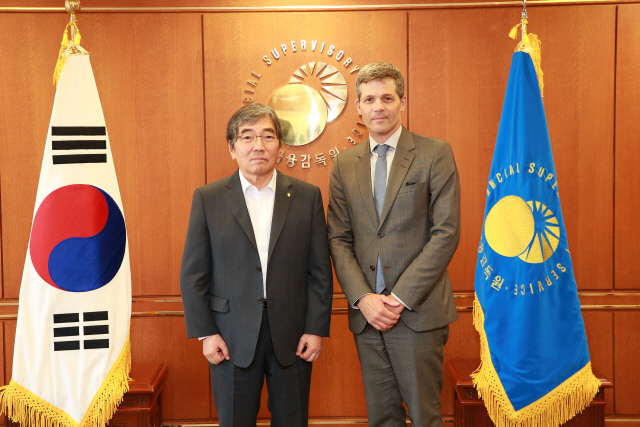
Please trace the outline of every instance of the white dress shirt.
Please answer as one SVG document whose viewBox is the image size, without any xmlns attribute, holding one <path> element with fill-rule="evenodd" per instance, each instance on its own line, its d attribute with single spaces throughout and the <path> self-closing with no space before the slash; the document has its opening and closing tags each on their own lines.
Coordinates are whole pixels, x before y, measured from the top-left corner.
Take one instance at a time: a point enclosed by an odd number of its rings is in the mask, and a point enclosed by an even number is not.
<svg viewBox="0 0 640 427">
<path fill-rule="evenodd" d="M 241 172 L 239 174 L 243 192 L 253 228 L 261 264 L 263 280 L 263 297 L 267 298 L 266 287 L 266 282 L 269 244 L 274 205 L 276 186 L 276 171 L 274 168 L 273 177 L 267 186 L 260 190 L 248 182 Z"/>
</svg>

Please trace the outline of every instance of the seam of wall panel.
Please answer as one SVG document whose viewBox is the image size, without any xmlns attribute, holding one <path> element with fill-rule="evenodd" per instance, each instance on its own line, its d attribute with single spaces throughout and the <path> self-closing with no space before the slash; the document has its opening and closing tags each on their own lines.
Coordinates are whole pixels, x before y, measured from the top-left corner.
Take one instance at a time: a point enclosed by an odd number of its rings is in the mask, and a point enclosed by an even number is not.
<svg viewBox="0 0 640 427">
<path fill-rule="evenodd" d="M 615 319 L 616 313 L 612 311 L 611 318 L 612 316 L 611 329 L 611 333 L 612 339 L 611 343 L 612 351 L 612 376 L 613 376 L 612 380 L 615 381 L 616 377 L 616 365 L 615 360 L 616 362 L 615 328 Z M 614 388 L 612 394 L 612 403 L 611 407 L 613 410 L 613 414 L 616 414 L 616 393 Z"/>
<path fill-rule="evenodd" d="M 613 239 L 612 250 L 612 258 L 613 262 L 612 275 L 612 289 L 616 289 L 616 236 L 616 154 L 616 125 L 617 103 L 617 64 L 618 30 L 619 6 L 616 5 L 614 32 L 614 44 L 613 85 L 614 83 L 613 92 L 613 147 L 612 157 L 613 167 L 612 210 L 612 235 Z"/>
<path fill-rule="evenodd" d="M 408 100 L 408 94 L 410 87 L 409 83 L 410 75 L 409 76 L 410 70 L 409 58 L 410 54 L 410 14 L 407 10 L 406 15 L 406 50 L 405 67 L 406 71 L 405 84 L 405 94 Z M 410 116 L 409 112 L 411 105 L 410 102 L 407 106 L 406 118 L 407 122 L 407 128 L 411 130 Z"/>
<path fill-rule="evenodd" d="M 6 323 L 2 321 L 2 336 L 3 346 L 2 350 L 3 354 L 3 374 L 4 384 L 9 384 L 10 379 L 6 379 L 7 371 L 7 355 L 6 334 Z"/>
<path fill-rule="evenodd" d="M 616 199 L 616 135 L 617 89 L 617 62 L 618 30 L 618 22 L 620 10 L 616 5 L 615 21 L 614 56 L 614 76 L 613 99 L 613 184 L 612 205 L 613 209 L 612 222 L 612 234 L 613 238 L 612 253 L 613 266 L 612 271 L 612 286 L 615 291 L 616 288 L 616 260 L 615 256 L 616 240 L 616 211 L 615 213 Z M 616 378 L 616 347 L 615 332 L 616 328 L 615 317 L 615 312 L 612 312 L 611 334 L 612 338 L 611 346 L 612 348 L 612 371 L 614 382 Z M 613 413 L 616 414 L 616 393 L 614 389 L 612 396 L 612 405 Z"/>
<path fill-rule="evenodd" d="M 204 24 L 204 15 L 201 15 L 201 44 L 202 72 L 203 110 L 204 143 L 204 177 L 205 177 L 203 185 L 205 185 L 208 181 L 208 173 L 207 150 L 207 126 L 206 103 L 206 83 L 205 60 L 205 51 Z"/>
<path fill-rule="evenodd" d="M 4 263 L 3 252 L 4 248 L 3 239 L 4 234 L 2 231 L 2 211 L 1 180 L 0 183 L 0 265 L 1 269 L 0 273 L 0 298 L 4 299 L 5 272 Z"/>
</svg>

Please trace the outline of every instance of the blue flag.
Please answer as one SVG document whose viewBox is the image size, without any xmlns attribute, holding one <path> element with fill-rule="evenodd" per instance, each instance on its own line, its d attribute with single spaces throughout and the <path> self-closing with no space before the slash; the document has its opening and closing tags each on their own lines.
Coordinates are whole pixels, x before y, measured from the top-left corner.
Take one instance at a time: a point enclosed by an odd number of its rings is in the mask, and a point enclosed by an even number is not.
<svg viewBox="0 0 640 427">
<path fill-rule="evenodd" d="M 553 426 L 562 424 L 587 407 L 597 392 L 600 384 L 591 371 L 590 358 L 559 197 L 558 184 L 540 89 L 534 65 L 528 52 L 515 52 L 513 58 L 487 188 L 487 195 L 482 234 L 478 250 L 475 281 L 474 323 L 481 337 L 481 366 L 472 376 L 478 392 L 484 400 L 490 416 L 497 426 Z"/>
</svg>

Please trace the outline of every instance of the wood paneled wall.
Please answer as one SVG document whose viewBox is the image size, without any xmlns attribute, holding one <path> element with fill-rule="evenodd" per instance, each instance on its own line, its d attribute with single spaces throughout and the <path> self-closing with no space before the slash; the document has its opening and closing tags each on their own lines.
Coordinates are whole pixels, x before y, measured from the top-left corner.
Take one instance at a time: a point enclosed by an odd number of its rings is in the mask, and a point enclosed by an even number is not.
<svg viewBox="0 0 640 427">
<path fill-rule="evenodd" d="M 640 286 L 640 264 L 634 255 L 635 237 L 640 235 L 637 214 L 640 204 L 637 197 L 640 186 L 640 173 L 637 168 L 640 157 L 640 150 L 637 145 L 640 138 L 640 122 L 637 118 L 640 114 L 640 56 L 628 43 L 640 43 L 640 5 L 623 5 L 618 7 L 618 24 L 615 103 L 615 146 L 614 157 L 615 171 L 614 216 L 615 220 L 614 245 L 614 286 L 616 290 L 637 290 Z M 618 389 L 629 390 L 640 381 L 640 352 L 638 347 L 640 326 L 640 311 L 634 310 L 614 313 L 614 324 L 615 384 Z M 616 393 L 616 412 L 637 414 L 640 410 L 640 395 L 631 392 L 623 394 Z"/>
<path fill-rule="evenodd" d="M 192 192 L 198 186 L 230 174 L 236 169 L 223 140 L 228 117 L 249 98 L 264 103 L 303 64 L 323 62 L 335 67 L 345 77 L 349 90 L 347 107 L 314 143 L 301 147 L 285 147 L 279 170 L 319 185 L 326 203 L 332 148 L 341 151 L 365 138 L 354 105 L 356 68 L 375 61 L 393 62 L 406 75 L 408 107 L 402 122 L 416 132 L 448 140 L 452 144 L 462 180 L 462 240 L 450 268 L 459 313 L 445 350 L 445 358 L 477 358 L 480 342 L 472 324 L 471 307 L 477 246 L 482 226 L 486 185 L 514 44 L 506 34 L 520 19 L 519 7 L 450 7 L 414 10 L 399 5 L 386 10 L 262 11 L 232 12 L 79 12 L 83 46 L 89 50 L 109 132 L 128 227 L 133 282 L 132 355 L 134 362 L 161 361 L 169 365 L 162 412 L 166 424 L 216 422 L 207 364 L 198 341 L 186 340 L 178 278 Z M 640 327 L 640 268 L 633 251 L 640 228 L 635 216 L 640 205 L 634 196 L 640 184 L 639 162 L 640 108 L 640 4 L 599 4 L 529 7 L 529 29 L 543 41 L 542 64 L 545 75 L 545 104 L 567 230 L 594 367 L 615 384 L 608 392 L 606 411 L 611 420 L 626 420 L 640 426 L 640 397 L 634 391 L 640 381 L 638 334 Z M 51 78 L 67 14 L 60 13 L 0 12 L 3 43 L 0 71 L 0 276 L 2 280 L 0 306 L 0 378 L 10 381 L 18 297 L 43 151 L 55 93 Z M 314 367 L 310 411 L 312 419 L 348 426 L 367 417 L 360 370 L 352 335 L 348 330 L 345 300 L 336 281 L 331 336 Z M 453 388 L 447 373 L 442 398 L 443 416 L 450 420 L 453 413 Z M 162 0 L 128 3 L 96 1 L 94 6 L 175 6 Z M 180 5 L 199 7 L 234 5 L 222 2 L 190 1 Z M 302 168 L 301 155 L 311 155 L 310 168 Z M 298 160 L 292 168 L 286 165 L 286 157 L 293 154 Z M 305 84 L 318 86 L 317 76 L 308 75 Z M 316 164 L 315 155 L 323 153 L 327 164 Z M 265 399 L 259 416 L 268 419 Z M 248 0 L 236 5 L 252 7 L 258 2 Z M 352 0 L 351 5 L 382 5 Z M 44 0 L 37 6 L 60 6 Z M 15 6 L 33 6 L 22 1 Z"/>
</svg>

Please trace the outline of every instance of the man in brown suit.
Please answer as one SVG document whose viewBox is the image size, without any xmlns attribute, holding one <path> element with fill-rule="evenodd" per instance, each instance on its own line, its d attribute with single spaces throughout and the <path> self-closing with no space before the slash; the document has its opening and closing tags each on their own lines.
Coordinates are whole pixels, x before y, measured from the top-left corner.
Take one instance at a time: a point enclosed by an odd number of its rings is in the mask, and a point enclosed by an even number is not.
<svg viewBox="0 0 640 427">
<path fill-rule="evenodd" d="M 370 426 L 406 426 L 405 401 L 413 427 L 442 426 L 439 395 L 442 388 L 443 347 L 448 338 L 448 325 L 458 319 L 447 268 L 459 242 L 460 204 L 459 178 L 451 147 L 447 142 L 411 133 L 401 125 L 401 112 L 405 110 L 404 81 L 399 71 L 392 64 L 374 63 L 361 68 L 356 83 L 356 107 L 369 131 L 369 139 L 337 156 L 331 172 L 328 215 L 328 229 L 331 251 L 337 278 L 349 302 L 349 326 L 354 335 L 362 370 Z"/>
</svg>

